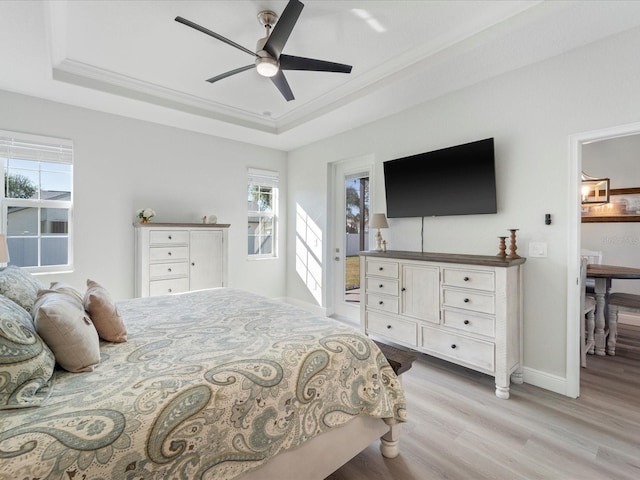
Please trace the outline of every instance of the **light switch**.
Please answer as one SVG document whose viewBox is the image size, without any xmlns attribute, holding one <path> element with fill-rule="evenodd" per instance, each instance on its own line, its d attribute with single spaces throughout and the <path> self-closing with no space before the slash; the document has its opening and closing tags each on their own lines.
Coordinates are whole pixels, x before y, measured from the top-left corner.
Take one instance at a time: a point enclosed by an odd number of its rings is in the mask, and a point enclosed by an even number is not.
<svg viewBox="0 0 640 480">
<path fill-rule="evenodd" d="M 529 257 L 547 257 L 547 242 L 529 242 Z"/>
</svg>

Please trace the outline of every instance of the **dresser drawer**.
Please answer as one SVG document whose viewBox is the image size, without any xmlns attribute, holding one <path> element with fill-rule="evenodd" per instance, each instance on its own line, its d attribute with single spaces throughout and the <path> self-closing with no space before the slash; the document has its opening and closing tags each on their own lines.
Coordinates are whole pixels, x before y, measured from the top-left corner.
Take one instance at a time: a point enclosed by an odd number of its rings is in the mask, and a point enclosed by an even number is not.
<svg viewBox="0 0 640 480">
<path fill-rule="evenodd" d="M 443 275 L 443 285 L 452 286 L 492 292 L 495 292 L 495 277 L 494 272 L 482 270 L 464 269 L 446 267 L 442 269 Z"/>
<path fill-rule="evenodd" d="M 379 278 L 371 277 L 366 277 L 366 288 L 367 292 L 374 294 L 378 294 L 378 293 L 391 295 L 398 296 L 399 290 L 399 280 L 390 279 L 383 277 Z"/>
<path fill-rule="evenodd" d="M 491 314 L 495 314 L 495 296 L 491 294 L 487 294 L 466 290 L 462 290 L 443 288 L 442 293 L 442 304 L 446 307 L 451 307 L 474 311 L 484 313 Z"/>
<path fill-rule="evenodd" d="M 367 258 L 366 263 L 366 274 L 368 275 L 392 278 L 399 278 L 399 264 L 396 262 L 390 262 L 371 260 Z"/>
<path fill-rule="evenodd" d="M 167 245 L 188 244 L 190 236 L 189 231 L 173 231 L 153 230 L 149 232 L 149 243 L 152 245 Z"/>
<path fill-rule="evenodd" d="M 178 278 L 180 279 L 157 280 L 149 282 L 149 288 L 150 296 L 155 296 L 168 294 L 175 293 L 180 293 L 185 292 L 189 290 L 189 278 Z"/>
<path fill-rule="evenodd" d="M 399 309 L 398 308 L 399 302 L 398 297 L 372 294 L 366 294 L 366 304 L 367 308 L 371 308 L 384 311 L 390 313 L 398 314 Z"/>
<path fill-rule="evenodd" d="M 444 309 L 442 313 L 442 324 L 446 327 L 457 329 L 465 332 L 482 335 L 492 338 L 495 336 L 495 317 L 479 315 L 474 313 Z"/>
<path fill-rule="evenodd" d="M 189 266 L 188 262 L 182 262 L 180 263 L 165 263 L 151 264 L 149 267 L 151 280 L 163 279 L 181 277 L 187 277 L 189 273 Z"/>
<path fill-rule="evenodd" d="M 493 373 L 495 367 L 494 356 L 494 343 L 480 340 L 423 326 L 421 330 L 421 347 L 428 351 L 432 352 L 438 356 L 447 357 L 459 363 L 465 364 L 488 373 Z"/>
<path fill-rule="evenodd" d="M 160 262 L 177 261 L 175 262 L 184 261 L 188 261 L 189 257 L 189 247 L 183 246 L 176 246 L 174 247 L 153 247 L 149 249 L 149 257 L 151 262 Z"/>
<path fill-rule="evenodd" d="M 369 311 L 366 314 L 366 329 L 368 334 L 376 334 L 384 337 L 390 340 L 394 340 L 405 345 L 417 346 L 417 323 L 387 316 Z"/>
</svg>

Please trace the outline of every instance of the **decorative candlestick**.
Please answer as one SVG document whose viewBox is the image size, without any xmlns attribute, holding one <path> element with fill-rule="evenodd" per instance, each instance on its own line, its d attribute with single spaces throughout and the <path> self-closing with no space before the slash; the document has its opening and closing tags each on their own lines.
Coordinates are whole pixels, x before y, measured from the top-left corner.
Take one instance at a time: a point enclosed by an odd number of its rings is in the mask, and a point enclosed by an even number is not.
<svg viewBox="0 0 640 480">
<path fill-rule="evenodd" d="M 506 258 L 511 259 L 516 259 L 521 258 L 516 252 L 517 247 L 516 242 L 516 233 L 519 229 L 508 229 L 511 233 L 510 238 L 510 251 Z"/>
<path fill-rule="evenodd" d="M 506 256 L 506 236 L 499 236 L 499 241 L 500 239 L 499 246 L 499 251 L 496 256 L 498 257 L 505 258 Z"/>
</svg>

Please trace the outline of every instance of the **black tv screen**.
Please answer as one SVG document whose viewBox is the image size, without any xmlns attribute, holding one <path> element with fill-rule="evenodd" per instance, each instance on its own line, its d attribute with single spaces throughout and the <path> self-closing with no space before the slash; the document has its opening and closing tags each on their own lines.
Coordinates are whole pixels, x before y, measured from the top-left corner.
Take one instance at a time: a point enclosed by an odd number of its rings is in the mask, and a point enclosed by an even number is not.
<svg viewBox="0 0 640 480">
<path fill-rule="evenodd" d="M 481 214 L 497 214 L 494 151 L 494 138 L 489 138 L 474 142 L 383 162 L 387 210 L 387 218 Z"/>
</svg>

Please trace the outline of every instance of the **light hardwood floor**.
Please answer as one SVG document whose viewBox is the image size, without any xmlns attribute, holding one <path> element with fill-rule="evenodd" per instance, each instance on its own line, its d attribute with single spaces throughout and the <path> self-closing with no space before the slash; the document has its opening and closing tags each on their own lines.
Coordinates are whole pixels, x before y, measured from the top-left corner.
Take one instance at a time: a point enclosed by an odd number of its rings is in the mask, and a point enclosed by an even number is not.
<svg viewBox="0 0 640 480">
<path fill-rule="evenodd" d="M 378 444 L 372 445 L 328 478 L 332 480 L 399 480 L 464 479 L 477 480 L 526 479 L 579 480 L 640 479 L 640 327 L 621 326 L 616 356 L 600 357 L 589 355 L 587 367 L 581 370 L 581 397 L 573 399 L 529 385 L 511 385 L 511 399 L 505 401 L 495 397 L 493 378 L 426 356 L 420 356 L 411 370 L 403 375 L 409 419 L 403 430 L 400 456 L 395 459 L 384 459 L 379 452 Z"/>
</svg>

